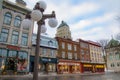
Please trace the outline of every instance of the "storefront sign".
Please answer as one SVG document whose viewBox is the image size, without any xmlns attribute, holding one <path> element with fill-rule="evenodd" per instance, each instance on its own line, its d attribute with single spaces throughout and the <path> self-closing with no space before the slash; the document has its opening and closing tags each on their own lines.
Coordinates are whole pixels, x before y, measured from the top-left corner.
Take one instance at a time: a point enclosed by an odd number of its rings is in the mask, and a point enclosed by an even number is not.
<svg viewBox="0 0 120 80">
<path fill-rule="evenodd" d="M 92 65 L 86 64 L 84 64 L 83 67 L 92 67 Z"/>
<path fill-rule="evenodd" d="M 104 68 L 104 65 L 96 65 L 96 68 Z"/>
<path fill-rule="evenodd" d="M 57 63 L 58 62 L 57 58 L 40 58 L 40 62 L 47 63 Z"/>
<path fill-rule="evenodd" d="M 8 50 L 9 49 L 16 50 L 20 50 L 20 47 L 11 45 L 7 45 Z"/>
</svg>

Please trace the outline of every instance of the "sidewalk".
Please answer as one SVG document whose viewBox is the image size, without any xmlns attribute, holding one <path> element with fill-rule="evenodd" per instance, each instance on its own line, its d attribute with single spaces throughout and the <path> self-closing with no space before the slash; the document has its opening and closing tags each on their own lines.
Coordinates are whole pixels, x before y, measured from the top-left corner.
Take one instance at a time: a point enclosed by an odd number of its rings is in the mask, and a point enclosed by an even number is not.
<svg viewBox="0 0 120 80">
<path fill-rule="evenodd" d="M 80 75 L 84 75 L 82 76 L 87 75 L 98 75 L 105 74 L 105 72 L 101 73 L 84 73 L 72 74 L 38 74 L 39 77 L 52 76 L 67 76 Z M 33 75 L 31 74 L 28 74 L 24 75 L 0 75 L 0 77 L 33 77 Z"/>
</svg>

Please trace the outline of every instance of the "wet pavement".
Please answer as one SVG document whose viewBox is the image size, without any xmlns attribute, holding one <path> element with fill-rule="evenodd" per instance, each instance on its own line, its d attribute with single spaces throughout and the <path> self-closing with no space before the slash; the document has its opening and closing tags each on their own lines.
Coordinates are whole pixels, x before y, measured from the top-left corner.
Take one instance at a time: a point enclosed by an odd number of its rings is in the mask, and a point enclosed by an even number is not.
<svg viewBox="0 0 120 80">
<path fill-rule="evenodd" d="M 120 80 L 120 73 L 103 73 L 101 74 L 81 74 L 67 75 L 69 74 L 65 75 L 53 75 L 43 76 L 39 76 L 39 80 Z M 6 76 L 2 77 L 1 75 L 0 80 L 32 80 L 32 76 L 10 76 L 4 77 Z"/>
</svg>

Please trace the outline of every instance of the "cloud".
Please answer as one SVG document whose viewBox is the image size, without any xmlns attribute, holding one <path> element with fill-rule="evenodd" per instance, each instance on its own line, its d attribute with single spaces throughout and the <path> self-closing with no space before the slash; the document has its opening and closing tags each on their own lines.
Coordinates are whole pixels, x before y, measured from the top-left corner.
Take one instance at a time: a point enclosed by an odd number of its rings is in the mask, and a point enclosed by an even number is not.
<svg viewBox="0 0 120 80">
<path fill-rule="evenodd" d="M 45 0 L 45 1 L 48 5 L 47 4 L 47 8 L 44 12 L 48 14 L 51 13 L 53 9 L 54 10 L 56 14 L 56 16 L 58 20 L 58 27 L 62 20 L 64 20 L 70 27 L 70 31 L 71 29 L 72 35 L 74 40 L 78 38 L 88 39 L 91 40 L 95 40 L 105 38 L 110 38 L 112 34 L 113 35 L 119 32 L 120 29 L 117 23 L 117 20 L 115 23 L 115 19 L 118 14 L 119 16 L 120 10 L 120 4 L 119 6 L 120 0 L 81 0 L 83 1 L 77 0 L 58 0 L 60 1 L 54 0 Z M 47 21 L 46 19 L 47 32 L 51 37 L 55 36 L 56 31 L 56 27 L 55 29 L 49 27 L 49 25 L 47 25 Z M 37 1 L 40 1 L 38 0 L 25 0 L 27 3 L 28 4 L 27 7 L 32 9 Z M 37 25 L 35 25 L 34 30 L 35 34 L 37 31 Z M 9 0 L 12 1 L 16 1 L 14 0 Z M 89 18 L 86 16 L 90 16 Z M 77 2 L 74 2 L 75 1 Z M 98 15 L 99 14 L 101 15 Z"/>
<path fill-rule="evenodd" d="M 80 30 L 80 29 L 92 26 L 96 24 L 100 25 L 98 24 L 105 24 L 103 23 L 109 24 L 109 22 L 113 21 L 115 19 L 116 13 L 112 12 L 114 13 L 106 13 L 101 16 L 93 17 L 89 19 L 86 19 L 78 21 L 77 23 L 71 24 L 71 30 L 76 31 L 76 30 Z"/>
</svg>

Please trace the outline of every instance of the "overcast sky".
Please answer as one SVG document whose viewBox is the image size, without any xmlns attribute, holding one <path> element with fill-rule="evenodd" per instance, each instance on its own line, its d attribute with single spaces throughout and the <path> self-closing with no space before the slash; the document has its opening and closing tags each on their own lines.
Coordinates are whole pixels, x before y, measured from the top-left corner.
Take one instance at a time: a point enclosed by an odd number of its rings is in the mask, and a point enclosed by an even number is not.
<svg viewBox="0 0 120 80">
<path fill-rule="evenodd" d="M 69 26 L 71 31 L 73 40 L 80 38 L 87 40 L 91 40 L 96 41 L 102 39 L 110 39 L 112 35 L 113 36 L 119 32 L 120 32 L 120 24 L 118 24 L 118 21 L 116 21 L 118 15 L 120 15 L 120 0 L 43 0 L 46 2 L 47 6 L 45 13 L 49 14 L 50 13 L 51 13 L 53 9 L 56 13 L 56 16 L 58 21 L 58 25 L 57 27 L 59 26 L 62 20 L 66 22 Z M 46 21 L 47 33 L 48 33 L 50 37 L 54 37 L 56 33 L 56 30 L 57 28 L 50 28 L 47 23 L 47 19 Z M 27 3 L 27 7 L 31 9 L 33 9 L 34 6 L 36 2 L 40 1 L 38 0 L 23 0 Z M 34 29 L 34 33 L 38 32 L 37 31 L 37 26 L 35 25 Z M 16 0 L 9 0 L 13 2 Z"/>
</svg>

